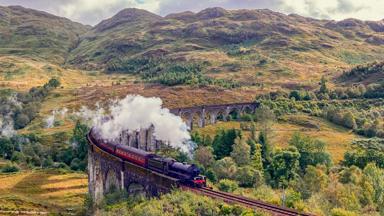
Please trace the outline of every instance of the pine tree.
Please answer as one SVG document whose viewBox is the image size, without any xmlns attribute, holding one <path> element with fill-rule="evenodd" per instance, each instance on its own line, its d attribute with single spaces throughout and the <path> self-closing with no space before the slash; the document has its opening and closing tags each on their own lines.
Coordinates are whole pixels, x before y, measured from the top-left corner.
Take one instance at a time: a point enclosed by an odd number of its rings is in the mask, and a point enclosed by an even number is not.
<svg viewBox="0 0 384 216">
<path fill-rule="evenodd" d="M 230 155 L 234 160 L 238 166 L 243 166 L 249 164 L 250 160 L 250 146 L 246 143 L 244 139 L 240 137 L 238 137 L 235 139 L 235 143 L 233 146 L 233 150 Z"/>
<path fill-rule="evenodd" d="M 256 144 L 256 148 L 254 153 L 253 154 L 251 158 L 251 166 L 255 169 L 261 171 L 263 170 L 263 160 L 261 150 L 262 146 L 260 144 Z"/>
<path fill-rule="evenodd" d="M 263 161 L 263 165 L 265 169 L 266 168 L 270 162 L 270 158 L 271 148 L 269 142 L 268 143 L 267 132 L 265 131 L 261 131 L 259 135 L 258 141 L 261 146 L 261 153 Z"/>
<path fill-rule="evenodd" d="M 239 136 L 241 137 L 241 131 L 234 129 L 225 130 L 221 129 L 216 135 L 215 137 L 212 145 L 214 150 L 214 156 L 215 154 L 217 160 L 221 159 L 227 156 L 229 156 L 233 149 L 234 140 Z"/>
<path fill-rule="evenodd" d="M 256 131 L 256 126 L 254 122 L 252 122 L 251 127 L 251 134 L 247 142 L 249 145 L 251 149 L 250 148 L 250 153 L 251 157 L 253 156 L 255 152 L 258 139 Z"/>
<path fill-rule="evenodd" d="M 86 165 L 87 156 L 88 148 L 88 143 L 86 137 L 87 132 L 88 134 L 89 129 L 87 125 L 82 124 L 78 121 L 75 126 L 71 140 L 75 145 L 76 146 L 75 151 L 75 158 L 73 159 L 78 159 L 79 163 L 78 169 L 83 170 L 85 169 Z"/>
</svg>

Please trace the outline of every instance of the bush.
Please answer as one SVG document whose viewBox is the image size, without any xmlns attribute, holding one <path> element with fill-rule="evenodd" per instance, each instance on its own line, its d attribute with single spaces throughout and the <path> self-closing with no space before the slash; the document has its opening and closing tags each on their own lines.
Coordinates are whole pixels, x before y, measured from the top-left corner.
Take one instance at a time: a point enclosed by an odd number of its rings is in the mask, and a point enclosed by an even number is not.
<svg viewBox="0 0 384 216">
<path fill-rule="evenodd" d="M 226 204 L 221 201 L 206 197 L 197 195 L 190 192 L 173 191 L 174 192 L 160 196 L 158 199 L 136 200 L 129 199 L 125 202 L 110 206 L 104 210 L 108 212 L 101 212 L 101 215 L 123 215 L 140 216 L 144 215 L 149 216 L 168 215 L 166 216 L 183 215 L 199 215 L 203 216 L 212 215 L 235 215 L 260 216 L 264 214 L 254 212 L 239 206 L 234 206 Z"/>
<path fill-rule="evenodd" d="M 113 189 L 110 190 L 113 192 L 108 193 L 104 196 L 103 203 L 104 206 L 111 205 L 122 201 L 123 200 L 128 198 L 128 194 L 127 191 L 124 190 L 124 191 Z"/>
<path fill-rule="evenodd" d="M 49 156 L 43 160 L 42 166 L 45 168 L 49 168 L 53 166 L 54 164 L 54 163 L 51 157 Z"/>
<path fill-rule="evenodd" d="M 226 157 L 222 159 L 217 161 L 216 162 L 214 166 L 214 170 L 216 174 L 219 179 L 228 178 L 234 178 L 232 177 L 236 174 L 237 168 L 236 164 L 234 161 L 231 157 Z"/>
<path fill-rule="evenodd" d="M 21 169 L 16 165 L 12 164 L 8 164 L 4 166 L 1 170 L 2 173 L 12 173 L 17 172 Z"/>
<path fill-rule="evenodd" d="M 212 169 L 208 169 L 205 173 L 205 175 L 209 180 L 213 182 L 217 182 L 217 177 L 215 173 Z"/>
<path fill-rule="evenodd" d="M 231 192 L 235 191 L 238 187 L 238 183 L 235 181 L 234 181 L 227 179 L 223 179 L 219 181 L 218 186 L 219 190 L 226 192 Z"/>
<path fill-rule="evenodd" d="M 357 216 L 359 215 L 353 212 L 349 211 L 339 208 L 335 208 L 331 210 L 331 216 Z"/>
<path fill-rule="evenodd" d="M 18 129 L 24 128 L 30 121 L 29 117 L 25 114 L 21 114 L 23 113 L 19 114 L 18 114 L 15 119 L 15 128 Z"/>
<path fill-rule="evenodd" d="M 25 157 L 23 153 L 22 152 L 14 151 L 12 154 L 11 161 L 14 162 L 20 163 L 25 162 Z"/>
<path fill-rule="evenodd" d="M 236 174 L 236 179 L 239 183 L 240 186 L 245 187 L 249 187 L 261 185 L 263 182 L 263 177 L 262 173 L 258 170 L 256 170 L 249 166 L 245 166 L 240 168 L 239 168 Z"/>
<path fill-rule="evenodd" d="M 294 191 L 291 189 L 290 189 L 286 191 L 285 201 L 285 205 L 290 208 L 295 208 L 297 209 L 302 207 L 303 205 L 302 199 L 301 198 L 301 194 L 298 192 Z M 304 209 L 299 209 L 302 210 Z"/>
<path fill-rule="evenodd" d="M 210 147 L 206 147 L 202 146 L 204 147 L 200 147 L 195 151 L 194 155 L 194 159 L 198 162 L 205 167 L 210 167 L 213 163 L 214 162 L 213 149 Z"/>
</svg>

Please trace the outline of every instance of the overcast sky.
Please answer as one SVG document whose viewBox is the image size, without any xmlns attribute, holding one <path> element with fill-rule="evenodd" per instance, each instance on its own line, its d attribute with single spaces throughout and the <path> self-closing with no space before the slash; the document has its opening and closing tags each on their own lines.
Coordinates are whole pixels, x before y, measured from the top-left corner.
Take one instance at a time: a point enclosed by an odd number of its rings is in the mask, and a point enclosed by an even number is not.
<svg viewBox="0 0 384 216">
<path fill-rule="evenodd" d="M 145 9 L 161 15 L 166 15 L 170 13 L 179 12 L 188 10 L 193 11 L 199 11 L 208 7 L 223 7 L 227 9 L 234 9 L 245 8 L 249 9 L 262 8 L 268 8 L 272 10 L 282 12 L 287 14 L 294 13 L 309 17 L 331 19 L 339 20 L 347 18 L 356 18 L 366 20 L 382 20 L 384 17 L 384 0 L 0 0 L 0 5 L 21 5 L 25 7 L 46 11 L 53 14 L 69 18 L 72 20 L 87 24 L 94 25 L 102 20 L 112 16 L 122 9 L 132 7 Z"/>
</svg>

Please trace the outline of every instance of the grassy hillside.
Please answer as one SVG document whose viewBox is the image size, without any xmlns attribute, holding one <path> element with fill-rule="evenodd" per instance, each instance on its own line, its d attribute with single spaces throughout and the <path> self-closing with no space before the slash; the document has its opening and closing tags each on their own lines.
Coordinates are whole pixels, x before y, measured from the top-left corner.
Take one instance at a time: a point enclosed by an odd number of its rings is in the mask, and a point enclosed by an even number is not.
<svg viewBox="0 0 384 216">
<path fill-rule="evenodd" d="M 47 60 L 51 62 L 60 64 L 64 63 L 69 51 L 75 47 L 79 40 L 79 36 L 87 31 L 88 27 L 81 24 L 73 22 L 68 19 L 55 16 L 44 12 L 28 9 L 18 6 L 10 6 L 8 7 L 0 7 L 0 31 L 1 35 L 0 46 L 0 54 L 5 55 L 14 55 L 27 57 L 40 60 Z"/>
<path fill-rule="evenodd" d="M 242 85 L 260 89 L 267 88 L 314 88 L 322 75 L 334 77 L 352 66 L 382 59 L 384 55 L 384 36 L 381 22 L 348 19 L 339 22 L 307 18 L 296 15 L 286 15 L 268 10 L 227 10 L 220 8 L 209 8 L 198 13 L 186 12 L 162 17 L 144 10 L 134 9 L 124 9 L 114 16 L 93 27 L 86 26 L 47 13 L 15 6 L 0 7 L 0 31 L 2 35 L 0 42 L 0 55 L 5 56 L 17 56 L 43 62 L 62 64 L 75 68 L 139 75 L 146 80 L 169 84 L 211 84 L 227 87 Z M 24 73 L 29 68 L 23 67 L 14 73 Z M 15 76 L 7 72 L 7 77 Z M 180 80 L 171 82 L 176 77 Z M 10 65 L 4 65 L 6 69 Z"/>
<path fill-rule="evenodd" d="M 165 17 L 160 17 L 143 10 L 131 9 L 125 9 L 113 17 L 100 23 L 82 36 L 79 46 L 70 53 L 68 63 L 78 67 L 89 69 L 99 69 L 111 72 L 118 72 L 140 74 L 155 76 L 172 70 L 167 63 L 177 64 L 192 62 L 204 64 L 203 72 L 211 77 L 238 81 L 243 85 L 261 85 L 265 86 L 269 85 L 291 87 L 299 86 L 312 87 L 322 75 L 333 75 L 338 72 L 353 65 L 381 59 L 384 55 L 383 40 L 384 36 L 379 22 L 365 22 L 351 19 L 338 22 L 323 20 L 318 20 L 292 15 L 286 15 L 268 10 L 225 10 L 221 8 L 210 8 L 197 13 L 188 13 L 172 14 Z"/>
<path fill-rule="evenodd" d="M 348 84 L 354 84 L 358 83 L 366 85 L 371 84 L 379 84 L 384 82 L 384 62 L 376 62 L 367 64 L 363 65 L 360 65 L 349 70 L 347 70 L 339 77 L 339 81 Z"/>
<path fill-rule="evenodd" d="M 66 174 L 55 171 L 27 171 L 15 174 L 0 174 L 0 215 L 9 211 L 11 212 L 15 210 L 22 211 L 43 212 L 68 214 L 75 213 L 82 207 L 87 189 L 87 180 L 86 175 L 77 173 L 70 173 Z"/>
</svg>

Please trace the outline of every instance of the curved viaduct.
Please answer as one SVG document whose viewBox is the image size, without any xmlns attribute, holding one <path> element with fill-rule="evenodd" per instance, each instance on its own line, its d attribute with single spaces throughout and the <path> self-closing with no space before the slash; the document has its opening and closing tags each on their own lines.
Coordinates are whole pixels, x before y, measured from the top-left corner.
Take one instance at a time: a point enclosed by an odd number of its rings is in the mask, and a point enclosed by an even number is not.
<svg viewBox="0 0 384 216">
<path fill-rule="evenodd" d="M 88 134 L 89 147 L 88 152 L 88 181 L 89 193 L 95 205 L 100 204 L 105 194 L 109 193 L 116 190 L 126 190 L 129 194 L 136 193 L 141 193 L 147 197 L 154 196 L 168 192 L 173 188 L 178 186 L 177 179 L 147 170 L 143 167 L 124 161 L 117 157 L 104 151 L 95 145 L 96 140 Z"/>
<path fill-rule="evenodd" d="M 248 113 L 254 113 L 256 109 L 260 105 L 257 103 L 236 103 L 234 104 L 210 105 L 197 106 L 191 107 L 179 108 L 171 109 L 170 112 L 181 117 L 186 120 L 186 122 L 191 130 L 193 126 L 196 122 L 198 127 L 204 127 L 208 124 L 215 124 L 219 120 L 225 121 L 229 120 L 231 114 L 234 114 L 238 119 L 241 114 Z"/>
<path fill-rule="evenodd" d="M 99 141 L 89 133 L 87 138 L 89 142 L 88 161 L 88 174 L 89 192 L 95 204 L 99 204 L 105 194 L 110 192 L 114 189 L 125 190 L 129 193 L 141 192 L 147 196 L 156 196 L 162 193 L 168 192 L 173 188 L 178 186 L 177 179 L 157 173 L 131 163 L 124 161 L 113 155 L 104 151 L 95 145 Z M 192 128 L 197 120 L 197 126 L 204 127 L 207 122 L 212 124 L 217 122 L 219 116 L 223 121 L 227 120 L 231 113 L 236 113 L 238 117 L 242 113 L 254 112 L 259 105 L 256 103 L 238 103 L 236 104 L 211 105 L 172 109 L 169 111 L 187 120 L 188 127 Z M 120 143 L 144 150 L 148 151 L 152 151 L 156 150 L 160 147 L 147 132 L 138 132 L 134 134 L 126 134 L 125 137 L 120 137 Z"/>
</svg>

